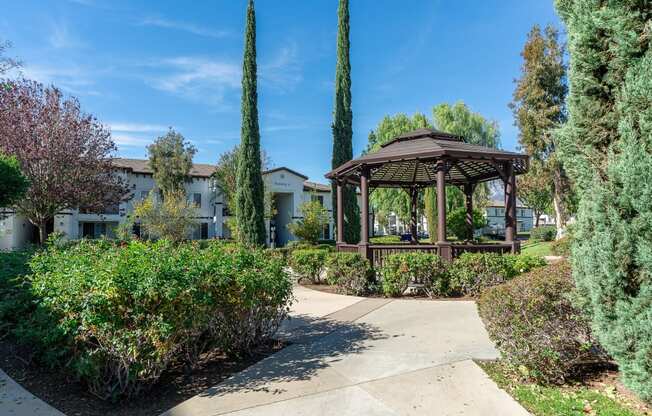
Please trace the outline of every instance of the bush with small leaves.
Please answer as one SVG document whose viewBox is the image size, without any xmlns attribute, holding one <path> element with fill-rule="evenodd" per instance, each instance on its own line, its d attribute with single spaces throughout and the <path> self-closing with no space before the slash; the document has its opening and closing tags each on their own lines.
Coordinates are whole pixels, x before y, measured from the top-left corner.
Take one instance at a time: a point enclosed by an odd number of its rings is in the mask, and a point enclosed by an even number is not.
<svg viewBox="0 0 652 416">
<path fill-rule="evenodd" d="M 574 307 L 569 296 L 575 290 L 568 262 L 562 262 L 535 269 L 508 282 L 488 289 L 483 292 L 478 301 L 479 312 L 485 324 L 490 337 L 494 341 L 502 356 L 517 374 L 531 380 L 547 383 L 561 383 L 580 372 L 586 366 L 604 362 L 608 358 L 592 336 L 589 323 L 579 310 Z"/>
<path fill-rule="evenodd" d="M 290 255 L 289 264 L 292 269 L 299 277 L 299 282 L 305 279 L 314 284 L 322 283 L 322 276 L 325 269 L 325 265 L 329 252 L 328 250 L 316 249 L 296 249 Z"/>
<path fill-rule="evenodd" d="M 249 354 L 255 346 L 268 340 L 287 313 L 292 296 L 291 280 L 283 270 L 283 263 L 263 251 L 215 242 L 203 249 L 196 243 L 175 244 L 162 240 L 154 243 L 137 241 L 121 244 L 104 241 L 96 242 L 84 241 L 63 246 L 53 245 L 33 257 L 30 263 L 32 274 L 28 280 L 36 309 L 19 323 L 13 332 L 21 342 L 29 343 L 41 350 L 41 357 L 51 365 L 70 371 L 86 385 L 93 394 L 103 399 L 113 399 L 134 396 L 155 383 L 172 362 L 184 360 L 194 361 L 201 352 L 214 347 L 233 355 Z"/>
<path fill-rule="evenodd" d="M 447 265 L 438 255 L 434 254 L 418 252 L 409 252 L 411 253 L 394 254 L 389 256 L 385 259 L 380 271 L 382 291 L 385 295 L 394 297 L 401 296 L 411 285 L 429 296 L 443 296 L 448 294 L 449 288 L 449 275 L 447 269 Z"/>
<path fill-rule="evenodd" d="M 464 253 L 452 262 L 449 269 L 451 280 L 451 290 L 458 295 L 465 295 L 476 296 L 484 289 L 504 282 L 511 278 L 516 274 L 513 267 L 513 262 L 507 256 L 495 253 Z"/>
<path fill-rule="evenodd" d="M 373 275 L 373 271 L 368 260 L 357 253 L 333 253 L 328 257 L 326 265 L 326 279 L 329 284 L 338 286 L 338 291 L 344 294 L 360 296 L 368 293 L 372 282 Z"/>
</svg>

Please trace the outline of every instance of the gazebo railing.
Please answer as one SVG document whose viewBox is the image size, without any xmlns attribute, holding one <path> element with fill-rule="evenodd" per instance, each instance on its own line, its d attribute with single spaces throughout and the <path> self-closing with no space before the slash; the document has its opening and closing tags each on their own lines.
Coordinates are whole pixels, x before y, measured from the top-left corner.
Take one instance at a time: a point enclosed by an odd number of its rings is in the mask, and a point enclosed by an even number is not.
<svg viewBox="0 0 652 416">
<path fill-rule="evenodd" d="M 376 268 L 382 267 L 385 259 L 390 255 L 416 251 L 430 253 L 439 254 L 439 247 L 435 245 L 405 244 L 399 244 L 395 245 L 370 245 L 369 247 L 371 264 Z"/>
<path fill-rule="evenodd" d="M 342 252 L 348 252 L 366 254 L 374 268 L 381 268 L 386 258 L 390 255 L 411 252 L 421 252 L 432 253 L 440 255 L 447 260 L 455 259 L 465 252 L 478 253 L 494 253 L 503 254 L 516 253 L 520 252 L 520 244 L 516 243 L 496 243 L 494 244 L 446 244 L 444 252 L 442 250 L 443 246 L 435 244 L 375 244 L 368 245 L 365 250 L 360 246 L 353 244 L 337 244 L 337 251 Z"/>
</svg>

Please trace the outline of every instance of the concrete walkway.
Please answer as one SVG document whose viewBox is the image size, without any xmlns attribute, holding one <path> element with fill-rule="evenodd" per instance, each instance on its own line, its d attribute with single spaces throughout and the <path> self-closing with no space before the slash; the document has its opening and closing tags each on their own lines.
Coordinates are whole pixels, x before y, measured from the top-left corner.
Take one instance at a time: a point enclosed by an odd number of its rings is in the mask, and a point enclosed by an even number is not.
<svg viewBox="0 0 652 416">
<path fill-rule="evenodd" d="M 30 393 L 17 383 L 0 369 L 0 415 L 5 416 L 65 416 L 65 415 L 47 404 Z"/>
<path fill-rule="evenodd" d="M 280 335 L 291 341 L 292 345 L 254 365 L 224 382 L 166 412 L 164 416 L 265 415 L 297 416 L 400 415 L 528 415 L 526 411 L 491 381 L 471 359 L 495 359 L 497 354 L 478 316 L 474 302 L 463 301 L 435 301 L 368 299 L 335 295 L 314 291 L 298 286 L 295 292 L 298 301 L 291 313 L 292 318 L 281 328 Z"/>
</svg>

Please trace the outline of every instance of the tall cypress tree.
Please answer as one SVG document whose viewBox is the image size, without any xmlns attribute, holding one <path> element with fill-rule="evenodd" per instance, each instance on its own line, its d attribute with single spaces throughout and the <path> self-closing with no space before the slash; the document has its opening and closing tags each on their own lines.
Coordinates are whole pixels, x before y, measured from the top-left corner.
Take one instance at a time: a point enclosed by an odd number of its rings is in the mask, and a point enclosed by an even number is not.
<svg viewBox="0 0 652 416">
<path fill-rule="evenodd" d="M 241 114 L 242 119 L 241 132 L 241 141 L 237 171 L 236 194 L 236 208 L 237 230 L 238 239 L 245 244 L 255 246 L 265 245 L 266 236 L 264 218 L 264 185 L 261 170 L 260 143 L 257 102 L 256 26 L 255 20 L 254 1 L 250 0 L 248 4 L 243 65 Z"/>
<path fill-rule="evenodd" d="M 640 1 L 556 0 L 557 8 L 567 27 L 570 57 L 568 109 L 569 117 L 559 136 L 559 146 L 565 167 L 572 179 L 579 199 L 577 220 L 573 227 L 572 254 L 573 274 L 580 294 L 579 299 L 591 317 L 594 331 L 600 342 L 617 362 L 625 384 L 648 401 L 652 401 L 652 187 L 652 50 L 649 30 L 652 22 L 652 8 L 648 2 Z"/>
<path fill-rule="evenodd" d="M 349 5 L 348 0 L 339 0 L 338 17 L 337 60 L 336 68 L 334 121 L 332 125 L 333 137 L 332 167 L 333 169 L 352 159 L 353 155 L 352 144 L 352 125 L 350 60 L 349 53 L 350 46 L 349 35 Z M 357 243 L 360 238 L 360 217 L 355 188 L 354 186 L 345 186 L 343 190 L 344 230 L 345 241 L 349 243 Z M 333 182 L 333 214 L 336 221 L 337 218 L 336 185 Z"/>
</svg>

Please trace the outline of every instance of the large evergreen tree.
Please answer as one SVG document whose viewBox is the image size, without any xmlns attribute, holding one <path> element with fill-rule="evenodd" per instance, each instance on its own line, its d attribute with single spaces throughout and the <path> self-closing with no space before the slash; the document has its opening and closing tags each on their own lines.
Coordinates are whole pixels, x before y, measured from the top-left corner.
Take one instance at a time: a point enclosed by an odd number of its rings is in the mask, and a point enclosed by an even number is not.
<svg viewBox="0 0 652 416">
<path fill-rule="evenodd" d="M 236 213 L 238 237 L 242 243 L 254 246 L 260 246 L 265 245 L 266 239 L 264 216 L 264 186 L 261 169 L 260 142 L 257 102 L 256 28 L 254 2 L 250 0 L 248 4 L 245 40 L 242 85 L 242 98 L 241 115 L 242 119 L 240 151 L 237 170 Z"/>
<path fill-rule="evenodd" d="M 349 0 L 339 0 L 338 19 L 337 57 L 335 87 L 335 99 L 334 120 L 332 125 L 333 139 L 332 167 L 333 169 L 352 159 L 353 155 L 352 144 L 352 119 L 351 96 L 351 78 L 349 28 Z M 360 217 L 355 186 L 345 186 L 343 190 L 344 230 L 345 241 L 349 243 L 358 243 L 360 236 Z M 333 217 L 337 219 L 336 183 L 333 183 Z"/>
<path fill-rule="evenodd" d="M 559 135 L 559 146 L 565 167 L 574 183 L 579 199 L 579 208 L 573 233 L 572 256 L 573 274 L 585 307 L 592 318 L 594 330 L 600 342 L 618 363 L 625 384 L 648 401 L 652 400 L 652 186 L 652 55 L 650 29 L 652 22 L 652 7 L 649 2 L 581 0 L 556 0 L 556 6 L 567 27 L 570 57 L 568 106 L 569 118 Z"/>
<path fill-rule="evenodd" d="M 512 102 L 510 106 L 514 113 L 516 125 L 519 129 L 519 142 L 527 153 L 541 168 L 537 173 L 537 178 L 529 177 L 535 181 L 540 179 L 542 174 L 550 185 L 558 231 L 560 237 L 568 219 L 568 200 L 570 188 L 566 174 L 556 152 L 556 148 L 553 131 L 566 121 L 565 99 L 567 94 L 566 75 L 566 66 L 563 59 L 564 49 L 558 39 L 558 32 L 553 26 L 547 26 L 543 32 L 539 26 L 535 25 L 530 32 L 521 55 L 523 59 L 521 78 L 517 80 Z M 546 192 L 537 194 L 540 198 Z"/>
</svg>

